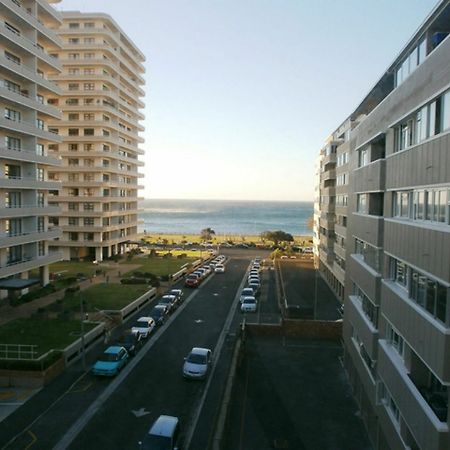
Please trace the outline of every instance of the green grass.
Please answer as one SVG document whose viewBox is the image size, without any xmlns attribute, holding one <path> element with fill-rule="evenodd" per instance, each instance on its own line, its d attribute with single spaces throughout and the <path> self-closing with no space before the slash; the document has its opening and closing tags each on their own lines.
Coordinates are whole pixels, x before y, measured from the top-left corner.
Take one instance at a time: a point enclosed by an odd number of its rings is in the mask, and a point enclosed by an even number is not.
<svg viewBox="0 0 450 450">
<path fill-rule="evenodd" d="M 27 319 L 19 319 L 6 323 L 0 327 L 0 344 L 20 344 L 37 345 L 38 356 L 44 354 L 50 350 L 55 349 L 62 349 L 64 348 L 79 338 L 80 328 L 80 321 L 76 320 L 72 320 L 68 321 L 55 319 L 44 319 L 32 317 Z M 95 324 L 85 323 L 85 332 L 95 327 Z M 4 356 L 0 350 L 0 357 Z"/>
<path fill-rule="evenodd" d="M 194 261 L 199 258 L 199 252 L 197 257 L 176 258 L 176 257 L 167 258 L 155 257 L 150 258 L 146 256 L 134 258 L 130 261 L 127 261 L 128 264 L 139 264 L 140 268 L 135 270 L 142 272 L 148 272 L 152 273 L 157 276 L 161 276 L 166 275 L 173 274 L 180 270 L 182 266 L 188 263 L 192 263 Z M 129 272 L 128 275 L 131 276 L 133 272 Z M 204 255 L 207 254 L 203 251 Z"/>
<path fill-rule="evenodd" d="M 125 285 L 109 283 L 103 283 L 94 285 L 83 291 L 75 294 L 66 296 L 58 306 L 60 310 L 64 310 L 77 312 L 80 311 L 80 295 L 84 302 L 84 308 L 85 312 L 94 312 L 98 310 L 120 310 L 150 289 L 149 285 Z"/>
<path fill-rule="evenodd" d="M 61 274 L 64 278 L 73 277 L 78 273 L 82 273 L 88 277 L 94 274 L 97 269 L 102 269 L 97 265 L 95 265 L 91 262 L 62 261 L 49 265 L 49 272 L 54 275 Z"/>
</svg>

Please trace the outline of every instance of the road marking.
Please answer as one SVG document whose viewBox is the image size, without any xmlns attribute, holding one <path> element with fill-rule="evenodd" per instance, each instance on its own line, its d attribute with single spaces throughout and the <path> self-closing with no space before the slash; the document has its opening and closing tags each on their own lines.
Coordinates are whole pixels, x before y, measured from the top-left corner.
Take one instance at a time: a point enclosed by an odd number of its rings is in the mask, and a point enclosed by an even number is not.
<svg viewBox="0 0 450 450">
<path fill-rule="evenodd" d="M 28 450 L 29 449 L 34 445 L 37 440 L 37 438 L 34 433 L 33 433 L 29 430 L 28 429 L 28 434 L 29 434 L 32 440 L 30 444 L 27 445 L 24 449 L 24 450 Z"/>
<path fill-rule="evenodd" d="M 201 323 L 205 322 L 201 319 L 198 319 L 193 322 L 197 323 Z"/>
<path fill-rule="evenodd" d="M 151 413 L 150 411 L 146 411 L 144 407 L 142 407 L 138 410 L 131 410 L 131 411 L 135 416 L 135 417 L 139 418 L 143 416 L 147 415 Z"/>
<path fill-rule="evenodd" d="M 72 389 L 67 392 L 69 393 L 79 393 L 87 391 L 92 385 L 94 383 L 90 382 L 88 383 L 82 387 L 78 389 Z"/>
</svg>

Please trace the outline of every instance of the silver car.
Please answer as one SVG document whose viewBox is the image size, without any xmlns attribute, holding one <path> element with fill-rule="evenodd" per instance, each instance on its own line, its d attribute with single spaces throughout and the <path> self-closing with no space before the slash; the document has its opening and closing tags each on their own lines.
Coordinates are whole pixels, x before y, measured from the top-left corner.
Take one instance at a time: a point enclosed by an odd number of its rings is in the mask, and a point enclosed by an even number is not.
<svg viewBox="0 0 450 450">
<path fill-rule="evenodd" d="M 185 378 L 196 379 L 202 379 L 206 378 L 212 363 L 212 353 L 210 349 L 194 347 L 186 358 L 183 367 L 183 375 Z"/>
</svg>

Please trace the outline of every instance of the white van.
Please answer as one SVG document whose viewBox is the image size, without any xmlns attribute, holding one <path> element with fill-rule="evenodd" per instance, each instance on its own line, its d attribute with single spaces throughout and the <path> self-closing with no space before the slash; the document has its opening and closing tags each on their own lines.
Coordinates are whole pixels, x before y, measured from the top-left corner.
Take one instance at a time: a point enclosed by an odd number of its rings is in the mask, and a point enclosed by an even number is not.
<svg viewBox="0 0 450 450">
<path fill-rule="evenodd" d="M 179 446 L 180 433 L 179 428 L 179 419 L 173 416 L 161 415 L 153 424 L 142 442 L 140 442 L 140 448 L 143 450 L 163 449 L 172 450 L 177 450 Z"/>
</svg>

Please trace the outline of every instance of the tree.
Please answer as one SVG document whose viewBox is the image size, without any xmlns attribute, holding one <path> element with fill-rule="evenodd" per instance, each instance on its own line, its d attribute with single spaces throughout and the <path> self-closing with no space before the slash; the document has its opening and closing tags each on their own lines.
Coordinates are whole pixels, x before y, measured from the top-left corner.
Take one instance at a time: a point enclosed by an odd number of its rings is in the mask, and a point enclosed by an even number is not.
<svg viewBox="0 0 450 450">
<path fill-rule="evenodd" d="M 287 243 L 290 242 L 294 242 L 294 239 L 292 235 L 286 232 L 279 230 L 275 231 L 264 231 L 260 236 L 263 241 L 265 240 L 269 240 L 273 242 L 275 246 L 279 246 L 277 245 L 281 242 Z"/>
<path fill-rule="evenodd" d="M 215 231 L 212 228 L 208 227 L 209 228 L 202 229 L 201 232 L 201 240 L 206 241 L 211 240 L 213 234 L 214 235 L 215 235 Z"/>
</svg>

